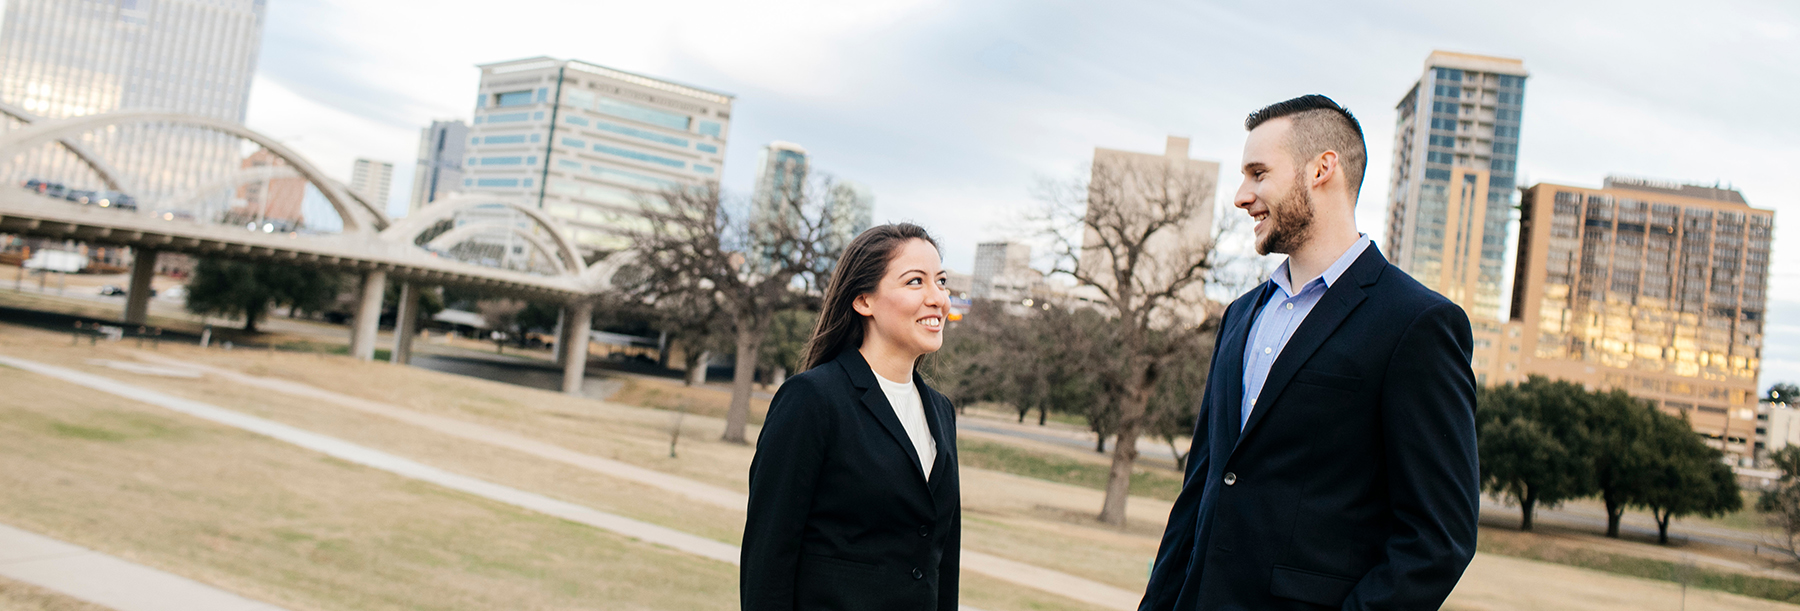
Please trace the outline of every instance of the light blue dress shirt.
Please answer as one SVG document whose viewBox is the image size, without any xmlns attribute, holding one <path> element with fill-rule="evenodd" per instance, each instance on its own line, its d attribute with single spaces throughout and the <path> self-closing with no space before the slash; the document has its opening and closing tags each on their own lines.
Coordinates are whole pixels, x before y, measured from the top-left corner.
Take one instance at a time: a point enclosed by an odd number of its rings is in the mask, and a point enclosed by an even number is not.
<svg viewBox="0 0 1800 611">
<path fill-rule="evenodd" d="M 1372 242 L 1365 233 L 1319 276 L 1295 292 L 1289 272 L 1289 262 L 1284 261 L 1273 273 L 1271 279 L 1277 288 L 1254 320 L 1245 348 L 1243 379 L 1243 400 L 1241 408 L 1240 429 L 1246 425 L 1274 362 L 1278 358 L 1295 331 L 1327 291 Z"/>
</svg>

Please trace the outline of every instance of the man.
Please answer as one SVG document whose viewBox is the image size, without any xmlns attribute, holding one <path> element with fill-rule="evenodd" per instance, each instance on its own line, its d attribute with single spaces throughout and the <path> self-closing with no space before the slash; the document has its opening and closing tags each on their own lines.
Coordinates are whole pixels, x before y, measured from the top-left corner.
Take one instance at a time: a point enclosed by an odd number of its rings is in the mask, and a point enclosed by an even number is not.
<svg viewBox="0 0 1800 611">
<path fill-rule="evenodd" d="M 1289 255 L 1270 280 L 1234 301 L 1223 316 L 1183 488 L 1171 514 L 1140 610 L 1438 609 L 1475 552 L 1478 490 L 1470 326 L 1464 311 L 1392 266 L 1354 224 L 1354 210 L 1367 159 L 1360 126 L 1350 113 L 1325 96 L 1309 95 L 1269 106 L 1250 115 L 1242 169 L 1244 180 L 1233 203 L 1254 218 L 1257 251 Z"/>
</svg>

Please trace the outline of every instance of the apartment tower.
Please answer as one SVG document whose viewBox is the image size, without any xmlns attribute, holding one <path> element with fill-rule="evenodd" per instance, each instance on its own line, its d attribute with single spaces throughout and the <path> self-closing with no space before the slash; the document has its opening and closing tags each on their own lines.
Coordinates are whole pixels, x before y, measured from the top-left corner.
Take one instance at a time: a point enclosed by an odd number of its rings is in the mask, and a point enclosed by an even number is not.
<svg viewBox="0 0 1800 611">
<path fill-rule="evenodd" d="M 393 174 L 393 164 L 364 158 L 357 158 L 354 162 L 349 189 L 361 197 L 368 203 L 378 209 L 385 210 L 389 198 Z"/>
<path fill-rule="evenodd" d="M 1465 308 L 1478 333 L 1493 333 L 1502 319 L 1502 297 L 1508 228 L 1514 187 L 1524 87 L 1528 74 L 1520 60 L 1438 51 L 1428 56 L 1423 74 L 1398 104 L 1385 254 L 1417 280 Z"/>
<path fill-rule="evenodd" d="M 1757 386 L 1766 312 L 1773 211 L 1751 208 L 1740 192 L 1730 189 L 1612 176 L 1599 188 L 1540 183 L 1524 190 L 1511 310 L 1502 356 L 1486 374 L 1490 383 L 1517 381 L 1533 374 L 1574 381 L 1595 388 L 1619 388 L 1656 403 L 1665 411 L 1686 417 L 1695 429 L 1731 456 L 1753 457 L 1756 432 Z"/>
</svg>

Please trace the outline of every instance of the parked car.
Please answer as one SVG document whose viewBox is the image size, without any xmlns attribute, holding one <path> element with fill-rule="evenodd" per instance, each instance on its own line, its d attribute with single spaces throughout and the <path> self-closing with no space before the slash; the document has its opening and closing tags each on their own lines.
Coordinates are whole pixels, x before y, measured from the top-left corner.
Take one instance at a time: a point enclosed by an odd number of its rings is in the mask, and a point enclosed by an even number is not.
<svg viewBox="0 0 1800 611">
<path fill-rule="evenodd" d="M 107 285 L 100 287 L 98 293 L 103 296 L 116 296 L 125 295 L 126 291 L 114 285 Z"/>
</svg>

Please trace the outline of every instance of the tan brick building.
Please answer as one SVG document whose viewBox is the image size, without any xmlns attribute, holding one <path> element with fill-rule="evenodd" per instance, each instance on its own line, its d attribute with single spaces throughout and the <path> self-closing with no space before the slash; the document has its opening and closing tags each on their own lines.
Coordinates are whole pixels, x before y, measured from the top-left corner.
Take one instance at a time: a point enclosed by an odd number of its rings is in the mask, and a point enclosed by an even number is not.
<svg viewBox="0 0 1800 611">
<path fill-rule="evenodd" d="M 1741 458 L 1754 456 L 1757 398 L 1773 211 L 1751 208 L 1738 190 L 1614 177 L 1599 189 L 1542 183 L 1524 189 L 1510 319 L 1494 346 L 1477 345 L 1477 352 L 1494 355 L 1486 362 L 1478 356 L 1475 370 L 1489 385 L 1520 380 L 1533 374 L 1583 383 L 1592 388 L 1618 388 L 1655 402 L 1665 411 L 1688 418 L 1695 430 L 1728 453 Z"/>
</svg>

